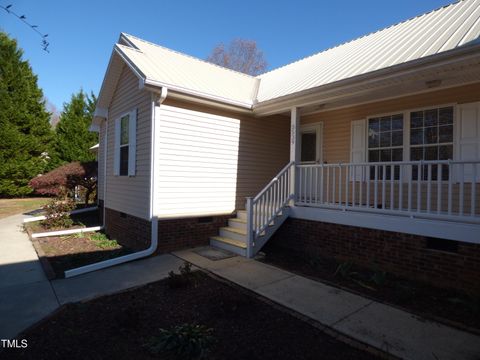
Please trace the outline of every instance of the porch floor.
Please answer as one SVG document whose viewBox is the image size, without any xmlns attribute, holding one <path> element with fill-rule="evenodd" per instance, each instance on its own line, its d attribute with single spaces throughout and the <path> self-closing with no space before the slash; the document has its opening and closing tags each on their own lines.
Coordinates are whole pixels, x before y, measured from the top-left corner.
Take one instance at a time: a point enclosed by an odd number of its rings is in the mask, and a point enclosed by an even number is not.
<svg viewBox="0 0 480 360">
<path fill-rule="evenodd" d="M 355 340 L 400 358 L 419 359 L 477 359 L 480 353 L 480 337 L 469 333 L 434 322 L 419 318 L 409 313 L 318 282 L 314 281 L 257 261 L 238 256 L 217 260 L 211 260 L 198 254 L 198 249 L 191 249 L 173 253 L 180 258 L 250 290 L 313 320 L 326 331 L 336 337 Z"/>
</svg>

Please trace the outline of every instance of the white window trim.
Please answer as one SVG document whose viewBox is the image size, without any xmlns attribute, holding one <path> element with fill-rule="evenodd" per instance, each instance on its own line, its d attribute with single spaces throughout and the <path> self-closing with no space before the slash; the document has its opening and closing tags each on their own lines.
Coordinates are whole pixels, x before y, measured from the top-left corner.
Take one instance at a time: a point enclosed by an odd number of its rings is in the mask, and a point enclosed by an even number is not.
<svg viewBox="0 0 480 360">
<path fill-rule="evenodd" d="M 317 122 L 315 123 L 311 123 L 300 126 L 300 147 L 299 145 L 300 152 L 299 156 L 300 164 L 310 164 L 323 163 L 323 134 L 324 126 L 323 122 Z M 316 131 L 317 136 L 316 141 L 317 146 L 316 147 L 316 161 L 307 161 L 301 162 L 301 143 L 302 133 L 305 132 L 312 131 Z"/>
</svg>

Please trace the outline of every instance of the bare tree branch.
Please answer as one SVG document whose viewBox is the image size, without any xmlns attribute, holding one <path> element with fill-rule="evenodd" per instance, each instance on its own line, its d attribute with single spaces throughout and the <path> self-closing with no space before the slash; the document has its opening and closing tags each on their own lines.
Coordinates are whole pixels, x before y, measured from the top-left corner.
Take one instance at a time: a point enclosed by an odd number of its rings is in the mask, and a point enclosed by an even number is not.
<svg viewBox="0 0 480 360">
<path fill-rule="evenodd" d="M 38 29 L 38 25 L 34 25 L 28 22 L 25 15 L 19 15 L 12 10 L 12 4 L 6 6 L 0 5 L 0 8 L 5 10 L 8 14 L 10 14 L 14 16 L 31 28 L 34 31 L 42 38 L 42 49 L 48 53 L 49 53 L 48 47 L 50 44 L 47 40 L 48 34 L 41 33 Z"/>
<path fill-rule="evenodd" d="M 257 46 L 256 42 L 252 40 L 238 39 L 233 39 L 227 47 L 222 43 L 218 44 L 212 51 L 206 60 L 214 64 L 254 76 L 263 73 L 266 69 L 268 65 L 264 57 L 264 53 Z"/>
</svg>

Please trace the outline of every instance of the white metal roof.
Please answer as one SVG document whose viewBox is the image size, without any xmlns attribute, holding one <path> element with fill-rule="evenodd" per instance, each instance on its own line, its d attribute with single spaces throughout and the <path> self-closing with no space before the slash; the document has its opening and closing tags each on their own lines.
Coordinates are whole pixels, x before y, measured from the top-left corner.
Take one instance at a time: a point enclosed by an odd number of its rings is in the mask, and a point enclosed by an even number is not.
<svg viewBox="0 0 480 360">
<path fill-rule="evenodd" d="M 469 45 L 480 44 L 480 0 L 462 0 L 452 4 L 319 53 L 255 77 L 250 76 L 214 65 L 123 33 L 126 44 L 116 44 L 117 49 L 140 73 L 149 83 L 173 87 L 178 91 L 192 91 L 201 96 L 208 96 L 248 106 L 343 80 L 445 52 Z"/>
<path fill-rule="evenodd" d="M 231 100 L 251 106 L 254 98 L 259 80 L 251 76 L 215 65 L 199 59 L 148 42 L 127 34 L 122 34 L 133 47 L 117 44 L 117 46 L 124 56 L 128 57 L 135 66 L 149 81 L 162 83 L 167 87 L 193 91 L 203 94 L 215 96 L 220 99 Z"/>
<path fill-rule="evenodd" d="M 259 76 L 261 80 L 257 98 L 259 102 L 272 99 L 342 80 L 366 73 L 444 52 L 479 40 L 480 32 L 480 0 L 463 0 L 365 36 L 352 41 L 324 51 Z"/>
</svg>

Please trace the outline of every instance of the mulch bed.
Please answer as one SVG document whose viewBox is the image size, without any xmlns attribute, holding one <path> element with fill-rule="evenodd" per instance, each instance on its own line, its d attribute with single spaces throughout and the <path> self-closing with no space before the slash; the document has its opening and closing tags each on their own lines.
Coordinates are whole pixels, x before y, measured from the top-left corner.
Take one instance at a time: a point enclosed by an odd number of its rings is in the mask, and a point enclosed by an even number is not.
<svg viewBox="0 0 480 360">
<path fill-rule="evenodd" d="M 298 274 L 338 287 L 348 290 L 384 303 L 388 303 L 426 318 L 441 322 L 480 334 L 480 300 L 477 296 L 464 294 L 451 290 L 437 288 L 420 282 L 416 282 L 395 276 L 391 274 L 386 274 L 384 283 L 379 285 L 370 281 L 375 271 L 354 265 L 350 269 L 352 276 L 342 276 L 339 272 L 335 274 L 340 264 L 333 259 L 320 257 L 308 258 L 300 254 L 296 254 L 276 246 L 268 244 L 262 251 L 266 254 L 262 261 Z"/>
<path fill-rule="evenodd" d="M 47 237 L 35 239 L 41 248 L 46 258 L 53 270 L 57 278 L 64 277 L 64 271 L 70 269 L 128 254 L 130 250 L 119 245 L 106 248 L 98 247 L 88 236 L 87 232 L 83 237 L 67 236 Z"/>
<path fill-rule="evenodd" d="M 207 359 L 260 359 L 264 360 L 299 359 L 374 359 L 372 353 L 359 350 L 329 336 L 307 323 L 235 286 L 216 280 L 201 272 L 196 272 L 190 275 L 195 277 L 195 281 L 181 288 L 170 288 L 168 280 L 159 281 L 130 291 L 97 299 L 86 303 L 70 304 L 32 329 L 16 337 L 28 340 L 28 349 L 11 349 L 1 355 L 6 359 L 107 359 L 144 359 L 167 358 L 161 355 L 152 355 L 147 345 L 152 336 L 159 335 L 159 328 L 168 329 L 186 323 L 203 325 L 212 329 L 216 341 Z"/>
<path fill-rule="evenodd" d="M 92 233 L 86 233 L 83 235 L 75 234 L 69 235 L 34 238 L 30 237 L 40 259 L 42 265 L 46 274 L 49 279 L 64 277 L 64 271 L 86 265 L 125 255 L 132 252 L 131 250 L 118 244 L 107 248 L 102 248 L 89 238 Z M 93 211 L 70 216 L 75 224 L 69 228 L 70 229 L 98 226 L 99 222 L 98 211 Z M 50 228 L 48 229 L 43 226 L 41 221 L 25 224 L 28 234 L 49 231 L 65 230 L 66 229 Z"/>
</svg>

